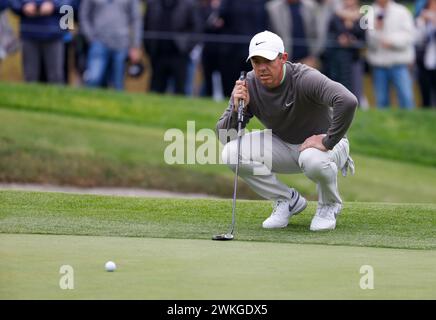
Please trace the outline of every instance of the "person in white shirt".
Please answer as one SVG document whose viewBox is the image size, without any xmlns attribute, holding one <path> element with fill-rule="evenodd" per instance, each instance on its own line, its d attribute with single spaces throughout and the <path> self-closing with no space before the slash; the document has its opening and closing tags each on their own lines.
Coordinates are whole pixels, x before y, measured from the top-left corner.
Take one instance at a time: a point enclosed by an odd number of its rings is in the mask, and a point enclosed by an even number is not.
<svg viewBox="0 0 436 320">
<path fill-rule="evenodd" d="M 400 107 L 410 109 L 414 107 L 414 97 L 412 87 L 412 79 L 408 66 L 415 61 L 414 38 L 415 29 L 412 15 L 406 7 L 391 0 L 376 0 L 373 6 L 375 15 L 374 28 L 368 28 L 367 33 L 367 42 L 368 46 L 367 55 L 367 59 L 372 68 L 374 87 L 377 106 L 385 108 L 391 105 L 389 97 L 390 85 L 392 84 L 396 90 L 398 101 Z"/>
</svg>

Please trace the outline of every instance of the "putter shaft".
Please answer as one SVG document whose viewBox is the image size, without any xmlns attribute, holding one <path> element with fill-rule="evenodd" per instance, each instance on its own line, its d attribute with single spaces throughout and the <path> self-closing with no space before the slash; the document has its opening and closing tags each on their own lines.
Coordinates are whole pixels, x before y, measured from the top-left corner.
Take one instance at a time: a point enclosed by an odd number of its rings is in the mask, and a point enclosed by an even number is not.
<svg viewBox="0 0 436 320">
<path fill-rule="evenodd" d="M 242 124 L 244 120 L 244 115 L 245 101 L 240 98 L 238 106 L 238 115 L 237 122 L 238 120 L 237 139 L 237 163 L 235 171 L 234 186 L 233 198 L 232 207 L 232 222 L 228 233 L 226 234 L 217 235 L 213 236 L 212 240 L 231 240 L 234 238 L 234 234 L 236 221 L 236 200 L 238 180 L 240 160 L 241 156 L 240 154 L 242 134 Z M 242 71 L 239 80 L 246 80 L 246 72 Z"/>
<path fill-rule="evenodd" d="M 237 152 L 237 163 L 235 171 L 234 184 L 233 200 L 232 205 L 232 222 L 230 232 L 228 233 L 233 235 L 235 227 L 236 217 L 236 200 L 238 181 L 239 170 L 240 160 L 241 155 L 240 154 L 241 143 L 242 133 L 242 121 L 238 122 Z M 242 111 L 244 107 L 244 102 L 241 98 L 240 103 L 240 107 L 242 104 Z M 239 114 L 239 109 L 238 112 Z"/>
</svg>

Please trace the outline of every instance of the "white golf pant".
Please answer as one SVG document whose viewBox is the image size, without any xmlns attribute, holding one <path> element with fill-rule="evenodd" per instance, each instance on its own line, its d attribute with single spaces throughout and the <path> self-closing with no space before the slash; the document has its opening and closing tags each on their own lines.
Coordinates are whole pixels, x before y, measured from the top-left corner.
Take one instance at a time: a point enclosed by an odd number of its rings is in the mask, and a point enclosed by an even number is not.
<svg viewBox="0 0 436 320">
<path fill-rule="evenodd" d="M 257 143 L 252 141 L 263 141 L 265 131 L 259 131 L 243 135 L 241 141 L 241 157 L 239 171 L 239 176 L 257 193 L 264 198 L 272 200 L 289 200 L 291 196 L 289 187 L 277 179 L 275 173 L 286 173 L 290 174 L 303 173 L 317 185 L 318 197 L 318 203 L 323 204 L 342 203 L 338 190 L 337 177 L 338 170 L 344 167 L 349 156 L 349 142 L 345 137 L 331 150 L 324 152 L 315 148 L 308 148 L 301 152 L 299 150 L 300 145 L 290 144 L 285 142 L 273 134 L 271 144 Z M 224 145 L 222 155 L 223 161 L 234 171 L 237 163 L 237 138 Z M 261 155 L 270 154 L 272 158 L 269 165 Z M 252 149 L 263 148 L 262 152 Z M 263 172 L 263 174 L 255 174 L 255 172 Z"/>
</svg>

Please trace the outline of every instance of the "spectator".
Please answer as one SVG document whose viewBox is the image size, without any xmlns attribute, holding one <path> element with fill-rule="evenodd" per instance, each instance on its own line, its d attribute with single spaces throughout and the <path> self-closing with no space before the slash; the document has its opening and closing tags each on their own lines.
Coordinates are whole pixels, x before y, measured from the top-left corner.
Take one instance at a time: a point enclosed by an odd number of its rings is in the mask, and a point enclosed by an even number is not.
<svg viewBox="0 0 436 320">
<path fill-rule="evenodd" d="M 315 4 L 312 0 L 272 0 L 266 4 L 272 31 L 278 34 L 283 40 L 285 45 L 285 49 L 289 54 L 289 60 L 293 62 L 299 62 L 313 67 L 319 68 L 319 56 L 323 49 L 320 45 L 321 38 L 319 34 L 318 21 Z"/>
<path fill-rule="evenodd" d="M 332 46 L 331 45 L 328 40 L 328 34 L 330 22 L 336 10 L 342 6 L 342 0 L 314 0 L 315 8 L 315 13 L 317 17 L 317 29 L 318 40 L 316 43 L 316 47 L 315 51 L 317 51 L 319 55 L 320 68 L 324 74 L 330 77 L 329 73 L 329 61 L 327 55 L 328 47 Z"/>
<path fill-rule="evenodd" d="M 194 46 L 194 48 L 190 51 L 187 67 L 185 82 L 185 96 L 191 96 L 198 95 L 200 90 L 200 89 L 196 82 L 196 78 L 197 74 L 201 61 L 203 46 L 199 43 Z"/>
<path fill-rule="evenodd" d="M 415 54 L 413 45 L 414 27 L 412 15 L 405 6 L 398 4 L 391 0 L 377 0 L 373 6 L 375 17 L 374 28 L 369 28 L 366 35 L 368 47 L 367 56 L 368 62 L 371 66 L 373 75 L 377 106 L 385 108 L 390 105 L 390 84 L 393 84 L 396 90 L 400 107 L 409 109 L 414 107 L 414 99 L 412 87 L 412 81 L 408 66 L 414 62 Z"/>
<path fill-rule="evenodd" d="M 217 42 L 206 41 L 203 46 L 202 57 L 202 62 L 204 81 L 204 94 L 207 96 L 213 96 L 215 88 L 213 78 L 215 74 L 219 74 L 221 57 L 219 52 L 221 44 Z M 225 21 L 220 17 L 219 12 L 221 0 L 201 0 L 200 10 L 203 26 L 203 32 L 206 34 L 216 35 L 221 33 Z"/>
<path fill-rule="evenodd" d="M 198 8 L 193 0 L 148 0 L 146 3 L 146 11 L 144 25 L 145 35 L 148 32 L 161 32 L 167 34 L 161 34 L 159 39 L 153 38 L 145 38 L 144 45 L 146 51 L 149 56 L 152 68 L 151 87 L 151 91 L 162 93 L 166 91 L 169 85 L 169 80 L 173 78 L 174 84 L 174 92 L 178 94 L 184 94 L 187 71 L 191 51 L 196 43 L 190 39 L 189 33 L 195 33 L 200 31 L 201 27 L 201 23 Z M 179 35 L 175 37 L 175 33 L 184 33 Z"/>
<path fill-rule="evenodd" d="M 139 0 L 111 1 L 113 0 L 82 0 L 80 4 L 79 16 L 80 24 L 83 33 L 90 44 L 87 61 L 87 68 L 84 76 L 85 84 L 91 87 L 102 86 L 108 78 L 109 84 L 117 90 L 122 90 L 124 87 L 124 76 L 127 57 L 133 62 L 139 62 L 141 58 L 142 20 Z"/>
<path fill-rule="evenodd" d="M 252 67 L 246 62 L 247 52 L 247 47 L 252 36 L 257 33 L 264 31 L 267 27 L 267 13 L 265 8 L 266 0 L 221 0 L 220 15 L 223 21 L 222 33 L 234 36 L 234 41 L 220 45 L 220 70 L 222 77 L 223 92 L 226 97 L 230 97 L 233 89 L 235 76 L 237 78 L 242 70 L 249 71 Z M 246 37 L 246 42 L 243 41 Z"/>
<path fill-rule="evenodd" d="M 418 57 L 417 62 L 419 70 L 419 80 L 422 97 L 423 107 L 436 106 L 436 0 L 428 0 L 425 6 L 416 20 L 417 32 L 417 47 Z"/>
<path fill-rule="evenodd" d="M 363 83 L 362 83 L 364 68 L 363 61 L 360 54 L 360 50 L 363 46 L 365 42 L 365 32 L 360 25 L 360 20 L 362 16 L 359 9 L 359 0 L 344 0 L 343 6 L 336 11 L 332 18 L 328 29 L 329 33 L 329 38 L 331 46 L 328 50 L 327 58 L 329 62 L 329 75 L 331 79 L 339 82 L 352 92 L 358 98 L 359 102 L 362 101 Z"/>
<path fill-rule="evenodd" d="M 74 49 L 74 45 L 73 38 L 74 40 L 74 35 L 72 30 L 67 30 L 63 38 L 64 46 L 64 83 L 68 84 L 69 83 L 70 73 L 70 65 L 71 65 L 73 61 L 72 61 L 70 53 Z M 71 0 L 71 5 L 73 9 L 73 12 L 78 12 L 79 4 L 80 4 L 80 0 Z M 74 16 L 74 21 L 72 22 L 76 23 L 78 18 L 76 14 Z"/>
<path fill-rule="evenodd" d="M 21 17 L 20 22 L 20 36 L 22 40 L 23 64 L 24 77 L 27 82 L 39 81 L 43 72 L 48 82 L 53 83 L 62 84 L 64 81 L 63 67 L 64 63 L 64 49 L 63 38 L 65 31 L 60 28 L 59 24 L 60 18 L 59 10 L 62 5 L 70 5 L 72 0 L 38 0 L 34 1 L 24 0 L 10 0 L 10 8 Z"/>
<path fill-rule="evenodd" d="M 78 0 L 77 6 L 78 6 L 77 12 L 79 13 L 75 15 L 75 21 L 79 27 L 77 32 L 74 33 L 72 42 L 73 52 L 73 59 L 74 61 L 73 68 L 75 75 L 75 85 L 80 86 L 85 84 L 84 77 L 86 73 L 89 48 L 89 43 L 81 27 L 80 14 L 80 10 L 82 0 Z"/>
<path fill-rule="evenodd" d="M 0 62 L 8 56 L 18 51 L 19 49 L 19 41 L 16 36 L 9 22 L 7 14 L 4 10 L 8 8 L 9 5 L 7 0 L 0 0 Z"/>
</svg>

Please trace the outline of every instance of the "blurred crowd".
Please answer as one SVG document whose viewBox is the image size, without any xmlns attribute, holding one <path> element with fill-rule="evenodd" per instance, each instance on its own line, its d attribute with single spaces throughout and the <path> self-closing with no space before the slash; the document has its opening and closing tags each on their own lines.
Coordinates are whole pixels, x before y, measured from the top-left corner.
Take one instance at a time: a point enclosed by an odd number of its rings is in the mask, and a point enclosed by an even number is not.
<svg viewBox="0 0 436 320">
<path fill-rule="evenodd" d="M 363 79 L 366 74 L 370 74 L 372 86 L 366 90 L 373 90 L 376 105 L 382 108 L 392 105 L 390 89 L 394 89 L 398 106 L 407 109 L 414 108 L 418 100 L 423 107 L 436 106 L 436 0 L 418 0 L 411 4 L 413 13 L 403 4 L 389 0 L 376 0 L 365 7 L 357 0 L 97 0 L 0 0 L 0 60 L 21 47 L 24 80 L 63 84 L 68 82 L 71 65 L 83 85 L 91 87 L 108 87 L 123 90 L 126 76 L 137 77 L 146 72 L 151 72 L 149 91 L 161 93 L 168 92 L 177 94 L 211 96 L 218 100 L 230 96 L 235 80 L 242 70 L 251 71 L 250 63 L 246 61 L 249 41 L 254 34 L 266 30 L 277 33 L 284 41 L 290 61 L 304 63 L 318 69 L 334 80 L 340 82 L 356 95 L 362 108 L 368 105 Z M 20 17 L 19 45 L 4 13 L 7 8 Z M 65 16 L 65 5 L 74 9 L 74 30 L 61 28 L 60 22 Z M 418 84 L 420 97 L 414 96 L 413 83 Z"/>
</svg>

